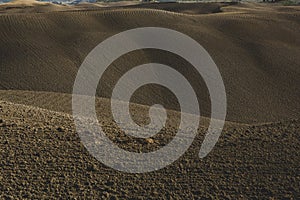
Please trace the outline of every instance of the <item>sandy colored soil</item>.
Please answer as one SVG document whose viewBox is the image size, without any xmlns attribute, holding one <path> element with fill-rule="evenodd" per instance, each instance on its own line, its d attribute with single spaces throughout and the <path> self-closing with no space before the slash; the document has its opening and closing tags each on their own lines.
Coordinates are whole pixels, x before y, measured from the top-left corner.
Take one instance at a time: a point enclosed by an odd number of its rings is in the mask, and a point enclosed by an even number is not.
<svg viewBox="0 0 300 200">
<path fill-rule="evenodd" d="M 114 5 L 105 8 L 99 4 L 83 4 L 76 7 L 28 3 L 24 5 L 19 3 L 0 5 L 0 167 L 0 199 L 72 198 L 83 199 L 234 199 L 300 199 L 300 155 L 299 124 L 300 103 L 300 67 L 300 39 L 300 7 L 260 4 L 168 4 Z M 147 117 L 148 105 L 159 103 L 164 105 L 174 120 L 150 142 L 144 139 L 135 139 L 127 136 L 117 128 L 111 117 L 109 101 L 113 86 L 123 73 L 138 65 L 150 62 L 155 62 L 170 65 L 187 77 L 198 96 L 202 115 L 197 137 L 189 150 L 176 162 L 161 170 L 145 174 L 130 174 L 118 172 L 102 164 L 90 155 L 81 142 L 75 129 L 71 114 L 71 95 L 77 71 L 87 54 L 99 43 L 109 37 L 124 30 L 146 26 L 155 26 L 169 28 L 185 33 L 200 43 L 210 54 L 218 66 L 223 78 L 228 98 L 228 112 L 225 126 L 220 139 L 211 153 L 203 159 L 199 159 L 198 154 L 206 130 L 210 115 L 210 102 L 207 89 L 201 77 L 197 75 L 190 64 L 178 56 L 165 52 L 154 50 L 145 50 L 135 51 L 125 55 L 116 60 L 105 73 L 97 92 L 96 108 L 98 117 L 106 131 L 108 137 L 121 147 L 134 152 L 147 152 L 165 145 L 174 137 L 179 109 L 175 97 L 165 89 L 151 84 L 132 97 L 131 111 L 135 120 L 143 124 L 149 122 Z"/>
</svg>

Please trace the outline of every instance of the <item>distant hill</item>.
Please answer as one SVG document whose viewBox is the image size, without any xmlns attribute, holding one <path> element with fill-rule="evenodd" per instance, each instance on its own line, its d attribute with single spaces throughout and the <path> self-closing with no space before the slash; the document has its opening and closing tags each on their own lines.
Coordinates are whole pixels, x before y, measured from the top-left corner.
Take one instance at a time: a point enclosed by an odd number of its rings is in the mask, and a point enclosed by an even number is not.
<svg viewBox="0 0 300 200">
<path fill-rule="evenodd" d="M 300 81 L 300 48 L 300 27 L 300 16 L 299 7 L 269 6 L 255 4 L 223 5 L 219 4 L 203 5 L 204 10 L 195 15 L 195 4 L 173 4 L 178 6 L 167 10 L 132 7 L 121 7 L 117 9 L 103 9 L 91 11 L 77 11 L 55 12 L 66 7 L 47 7 L 54 10 L 38 14 L 32 13 L 32 7 L 28 8 L 31 12 L 21 15 L 15 13 L 0 15 L 0 89 L 42 91 L 65 93 L 71 93 L 78 68 L 88 53 L 98 44 L 107 38 L 119 32 L 133 28 L 148 26 L 156 26 L 169 28 L 183 32 L 199 42 L 210 54 L 219 68 L 224 80 L 228 99 L 228 112 L 227 119 L 231 121 L 250 122 L 274 121 L 280 119 L 299 117 Z M 102 86 L 98 91 L 98 96 L 105 97 L 110 97 L 112 89 L 117 80 L 126 70 L 138 65 L 150 62 L 158 62 L 172 66 L 187 76 L 198 95 L 201 103 L 201 112 L 205 117 L 210 115 L 210 102 L 206 87 L 201 78 L 186 61 L 179 57 L 165 52 L 146 50 L 133 52 L 116 60 L 101 81 Z M 174 96 L 164 90 L 153 87 L 145 87 L 146 96 L 138 95 L 131 100 L 138 103 L 151 104 L 156 101 L 165 103 L 172 109 L 178 109 Z M 217 8 L 222 12 L 214 13 L 211 7 Z M 35 9 L 46 9 L 47 5 Z M 197 4 L 200 11 L 203 4 Z M 193 13 L 188 15 L 182 13 Z"/>
</svg>

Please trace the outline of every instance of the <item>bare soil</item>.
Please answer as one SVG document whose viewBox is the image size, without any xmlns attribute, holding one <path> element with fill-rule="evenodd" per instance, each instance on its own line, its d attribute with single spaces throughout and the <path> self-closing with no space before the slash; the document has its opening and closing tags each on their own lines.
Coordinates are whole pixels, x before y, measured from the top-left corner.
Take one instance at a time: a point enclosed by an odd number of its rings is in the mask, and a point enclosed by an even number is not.
<svg viewBox="0 0 300 200">
<path fill-rule="evenodd" d="M 300 142 L 299 138 L 300 124 L 300 88 L 300 39 L 300 8 L 296 6 L 288 6 L 246 3 L 238 4 L 213 3 L 207 4 L 160 4 L 120 5 L 82 4 L 74 7 L 45 4 L 25 3 L 1 4 L 0 6 L 0 199 L 167 199 L 300 199 Z M 174 137 L 178 115 L 178 107 L 176 99 L 166 90 L 153 85 L 146 87 L 132 98 L 131 110 L 135 120 L 147 123 L 148 106 L 154 103 L 162 103 L 174 119 L 157 137 L 149 139 L 135 139 L 127 137 L 117 127 L 111 117 L 109 109 L 111 91 L 117 80 L 128 70 L 138 65 L 150 62 L 157 62 L 172 66 L 188 78 L 198 96 L 202 115 L 197 137 L 188 151 L 177 161 L 161 170 L 144 174 L 129 174 L 116 171 L 104 165 L 91 156 L 82 144 L 74 126 L 71 107 L 71 94 L 77 71 L 85 57 L 94 47 L 107 38 L 119 32 L 133 28 L 155 26 L 169 28 L 185 33 L 201 44 L 210 54 L 216 63 L 222 75 L 226 89 L 228 101 L 228 110 L 225 127 L 217 144 L 209 155 L 202 160 L 197 156 L 209 123 L 210 111 L 210 99 L 205 84 L 189 63 L 178 56 L 157 50 L 142 50 L 129 53 L 116 60 L 105 73 L 97 92 L 96 106 L 98 118 L 105 128 L 107 136 L 121 147 L 134 152 L 150 151 L 165 145 Z"/>
</svg>

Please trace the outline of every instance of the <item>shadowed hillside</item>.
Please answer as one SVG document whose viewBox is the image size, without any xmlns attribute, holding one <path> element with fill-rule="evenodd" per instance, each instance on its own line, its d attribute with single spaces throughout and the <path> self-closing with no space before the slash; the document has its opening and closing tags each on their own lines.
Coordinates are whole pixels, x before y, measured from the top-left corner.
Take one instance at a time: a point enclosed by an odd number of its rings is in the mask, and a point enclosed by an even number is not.
<svg viewBox="0 0 300 200">
<path fill-rule="evenodd" d="M 186 15 L 157 10 L 141 9 L 118 9 L 106 11 L 86 11 L 52 12 L 40 14 L 6 14 L 0 16 L 0 89 L 11 89 L 71 93 L 74 80 L 78 69 L 86 55 L 98 44 L 105 39 L 119 32 L 133 28 L 151 26 L 166 27 L 185 33 L 200 43 L 210 54 L 216 63 L 223 77 L 228 97 L 228 114 L 227 119 L 231 121 L 250 122 L 271 121 L 286 118 L 298 117 L 299 112 L 299 66 L 300 60 L 299 39 L 299 8 L 297 7 L 286 10 L 279 6 L 257 8 L 252 3 L 239 6 L 228 6 L 224 8 L 225 12 L 217 14 L 201 15 Z M 103 78 L 102 88 L 97 95 L 109 98 L 112 87 L 124 71 L 140 64 L 151 62 L 158 62 L 172 66 L 187 76 L 198 94 L 203 115 L 209 116 L 209 99 L 205 85 L 193 71 L 189 63 L 177 56 L 163 52 L 147 50 L 133 52 L 120 58 L 113 63 L 107 76 Z M 132 99 L 137 103 L 150 104 L 155 101 L 166 102 L 171 109 L 177 109 L 176 105 L 172 103 L 173 97 L 165 98 L 163 90 L 147 87 L 147 98 L 138 96 Z"/>
</svg>

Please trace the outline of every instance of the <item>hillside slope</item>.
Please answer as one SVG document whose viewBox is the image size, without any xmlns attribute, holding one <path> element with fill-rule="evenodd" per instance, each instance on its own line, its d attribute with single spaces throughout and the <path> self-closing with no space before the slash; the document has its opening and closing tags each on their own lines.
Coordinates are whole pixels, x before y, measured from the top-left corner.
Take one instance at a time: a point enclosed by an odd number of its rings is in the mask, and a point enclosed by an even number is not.
<svg viewBox="0 0 300 200">
<path fill-rule="evenodd" d="M 108 10 L 55 12 L 16 14 L 10 14 L 0 15 L 0 89 L 42 91 L 47 91 L 65 93 L 71 93 L 77 71 L 86 55 L 99 43 L 109 37 L 122 31 L 137 27 L 154 26 L 169 28 L 185 33 L 200 43 L 210 54 L 218 66 L 224 80 L 228 99 L 228 120 L 242 122 L 260 122 L 299 117 L 300 109 L 299 101 L 300 93 L 299 85 L 300 41 L 298 36 L 300 32 L 299 23 L 300 13 L 298 7 L 292 7 L 268 6 L 253 4 L 225 6 L 223 13 L 202 15 L 188 15 L 165 11 L 140 8 L 124 8 Z M 121 75 L 127 70 L 137 65 L 152 62 L 157 62 L 170 65 L 188 77 L 199 97 L 202 112 L 204 116 L 209 116 L 210 110 L 210 103 L 206 87 L 200 76 L 196 75 L 188 63 L 177 56 L 158 51 L 144 50 L 125 55 L 115 61 L 100 83 L 102 87 L 98 92 L 98 96 L 109 97 L 113 86 Z M 170 109 L 178 109 L 175 104 L 173 96 L 163 96 L 166 92 L 149 86 L 144 93 L 149 96 L 137 95 L 133 100 L 138 103 L 149 104 L 158 101 L 169 105 Z"/>
</svg>

